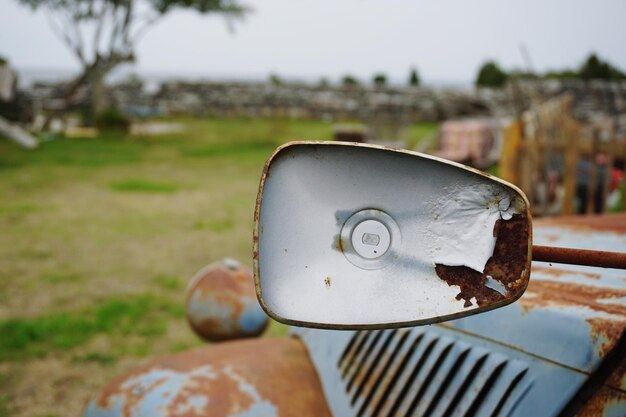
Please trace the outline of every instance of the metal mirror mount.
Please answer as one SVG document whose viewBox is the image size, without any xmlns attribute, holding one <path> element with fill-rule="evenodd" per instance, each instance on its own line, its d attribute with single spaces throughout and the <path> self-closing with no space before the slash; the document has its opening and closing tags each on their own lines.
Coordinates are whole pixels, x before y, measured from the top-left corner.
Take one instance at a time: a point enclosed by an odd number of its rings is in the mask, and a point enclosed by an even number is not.
<svg viewBox="0 0 626 417">
<path fill-rule="evenodd" d="M 260 304 L 269 315 L 280 322 L 301 326 L 340 329 L 373 329 L 428 324 L 462 317 L 504 306 L 518 299 L 526 289 L 530 273 L 532 230 L 528 201 L 522 192 L 513 185 L 469 167 L 430 156 L 404 150 L 370 145 L 336 142 L 292 142 L 278 148 L 266 163 L 261 179 L 255 212 L 254 255 L 255 285 Z"/>
</svg>

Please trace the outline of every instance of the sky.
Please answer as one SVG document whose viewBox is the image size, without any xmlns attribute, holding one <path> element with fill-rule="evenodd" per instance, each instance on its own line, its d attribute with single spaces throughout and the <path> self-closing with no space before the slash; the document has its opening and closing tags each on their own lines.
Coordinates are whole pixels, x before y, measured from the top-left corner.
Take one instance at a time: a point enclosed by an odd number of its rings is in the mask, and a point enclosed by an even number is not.
<svg viewBox="0 0 626 417">
<path fill-rule="evenodd" d="M 176 11 L 168 15 L 147 33 L 136 49 L 137 62 L 130 70 L 143 74 L 240 79 L 266 79 L 271 72 L 288 79 L 318 80 L 323 76 L 335 81 L 346 73 L 370 81 L 374 73 L 383 72 L 393 81 L 406 82 L 411 67 L 416 67 L 425 83 L 470 83 L 475 77 L 480 64 L 492 58 L 507 69 L 527 67 L 520 46 L 528 51 L 532 68 L 537 71 L 578 66 L 592 51 L 626 71 L 626 0 L 517 0 L 240 0 L 255 10 L 231 32 L 219 16 L 204 16 L 188 11 Z M 51 30 L 43 12 L 34 12 L 13 0 L 0 0 L 0 55 L 7 57 L 17 69 L 77 71 L 80 65 Z"/>
</svg>

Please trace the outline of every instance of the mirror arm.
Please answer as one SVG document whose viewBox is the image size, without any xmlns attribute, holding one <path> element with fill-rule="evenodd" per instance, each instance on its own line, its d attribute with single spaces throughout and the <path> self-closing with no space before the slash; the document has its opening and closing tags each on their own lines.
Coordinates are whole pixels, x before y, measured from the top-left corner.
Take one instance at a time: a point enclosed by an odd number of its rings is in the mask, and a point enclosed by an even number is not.
<svg viewBox="0 0 626 417">
<path fill-rule="evenodd" d="M 533 245 L 532 250 L 532 260 L 546 262 L 564 264 L 581 265 L 608 268 L 626 269 L 626 253 L 621 253 L 604 251 L 588 250 L 565 248 L 542 246 Z"/>
</svg>

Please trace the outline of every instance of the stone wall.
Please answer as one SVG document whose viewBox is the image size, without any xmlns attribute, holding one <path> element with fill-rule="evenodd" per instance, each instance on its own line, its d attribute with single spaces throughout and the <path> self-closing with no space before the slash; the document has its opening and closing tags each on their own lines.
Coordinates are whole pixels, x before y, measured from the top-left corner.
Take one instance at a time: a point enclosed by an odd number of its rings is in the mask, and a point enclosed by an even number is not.
<svg viewBox="0 0 626 417">
<path fill-rule="evenodd" d="M 421 87 L 417 88 L 375 87 L 318 87 L 301 84 L 276 85 L 263 83 L 164 82 L 156 92 L 147 92 L 140 82 L 127 83 L 108 86 L 106 90 L 106 105 L 116 107 L 129 114 L 136 116 L 169 115 L 279 117 L 304 118 L 330 120 L 383 120 L 399 122 L 441 120 L 471 116 L 517 116 L 535 102 L 568 92 L 574 97 L 574 115 L 581 120 L 589 120 L 600 115 L 610 115 L 619 118 L 626 115 L 626 83 L 544 80 L 539 82 L 528 80 L 514 84 L 510 83 L 504 89 L 464 89 Z M 55 109 L 63 105 L 59 94 L 63 89 L 56 85 L 36 84 L 30 92 L 40 109 Z"/>
</svg>

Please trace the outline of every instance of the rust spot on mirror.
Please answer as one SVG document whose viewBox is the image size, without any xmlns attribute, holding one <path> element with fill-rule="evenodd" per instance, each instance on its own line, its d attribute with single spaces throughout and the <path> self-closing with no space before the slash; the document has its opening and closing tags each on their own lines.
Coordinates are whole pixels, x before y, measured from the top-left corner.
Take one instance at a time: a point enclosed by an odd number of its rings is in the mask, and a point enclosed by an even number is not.
<svg viewBox="0 0 626 417">
<path fill-rule="evenodd" d="M 436 274 L 450 286 L 458 286 L 461 290 L 455 299 L 465 301 L 464 307 L 472 307 L 474 298 L 478 306 L 483 307 L 510 299 L 517 299 L 524 291 L 527 285 L 529 276 L 528 263 L 528 247 L 530 220 L 522 216 L 515 216 L 509 220 L 497 220 L 494 229 L 494 235 L 497 239 L 493 255 L 486 264 L 483 274 L 465 266 L 449 266 L 436 264 Z"/>
</svg>

